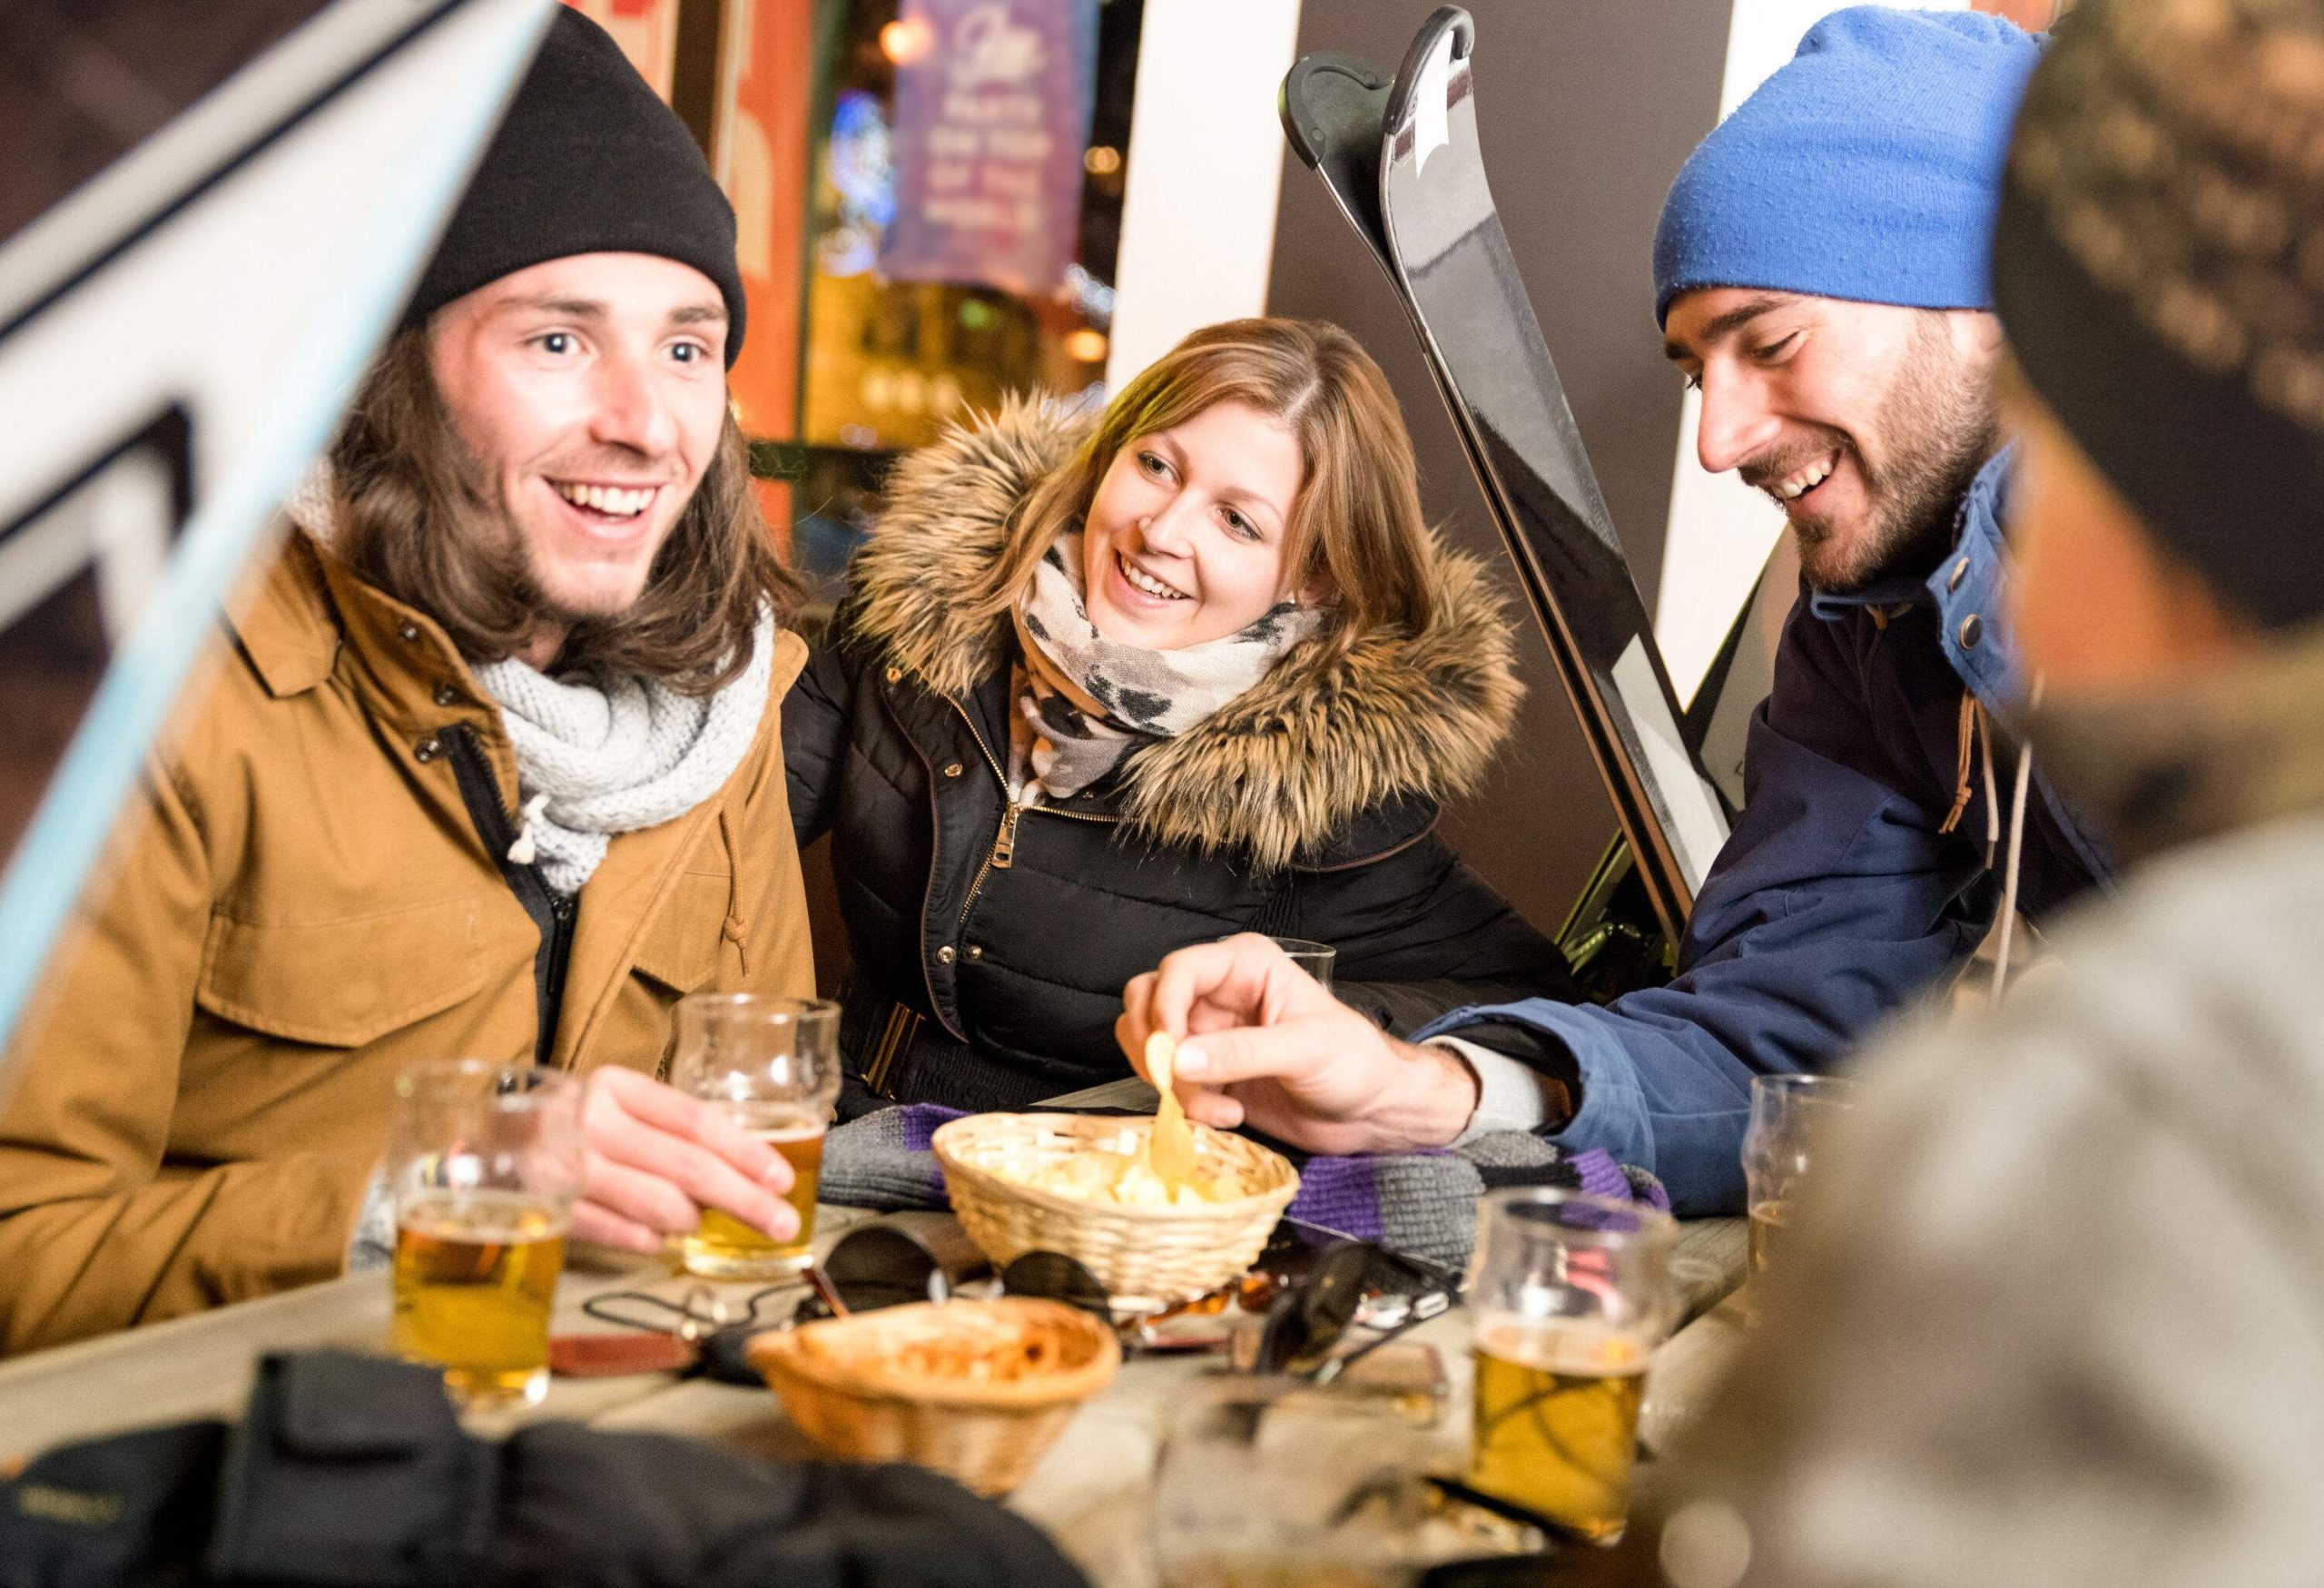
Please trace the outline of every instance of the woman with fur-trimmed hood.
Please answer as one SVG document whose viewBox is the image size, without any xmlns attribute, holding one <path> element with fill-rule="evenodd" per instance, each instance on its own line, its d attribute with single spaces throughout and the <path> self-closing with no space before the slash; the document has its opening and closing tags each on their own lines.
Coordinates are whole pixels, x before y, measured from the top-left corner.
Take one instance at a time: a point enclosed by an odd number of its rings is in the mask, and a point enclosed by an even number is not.
<svg viewBox="0 0 2324 1588">
<path fill-rule="evenodd" d="M 798 841 L 827 833 L 853 962 L 844 999 L 851 1115 L 881 1099 L 1018 1108 L 1130 1072 L 1112 1037 L 1124 984 L 1175 948 L 1246 930 L 1333 944 L 1340 996 L 1401 1032 L 1457 1004 L 1571 991 L 1561 955 L 1431 834 L 1440 802 L 1472 789 L 1511 726 L 1519 697 L 1507 622 L 1477 563 L 1442 547 L 1422 519 L 1411 443 L 1384 376 L 1346 333 L 1322 322 L 1252 319 L 1198 330 L 1136 379 L 1092 427 L 1022 402 L 901 461 L 889 485 L 887 512 L 852 567 L 852 589 L 783 709 L 786 765 Z"/>
</svg>

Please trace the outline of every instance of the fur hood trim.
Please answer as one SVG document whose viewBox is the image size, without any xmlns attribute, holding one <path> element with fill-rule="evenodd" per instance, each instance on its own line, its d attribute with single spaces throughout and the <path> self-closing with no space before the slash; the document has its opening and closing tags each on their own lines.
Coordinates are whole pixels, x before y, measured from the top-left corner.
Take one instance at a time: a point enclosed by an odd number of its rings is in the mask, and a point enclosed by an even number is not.
<svg viewBox="0 0 2324 1588">
<path fill-rule="evenodd" d="M 1394 801 L 1442 802 L 1472 791 L 1512 725 L 1522 688 L 1514 672 L 1511 626 L 1480 562 L 1432 539 L 1429 575 L 1435 586 L 1435 618 L 1425 632 L 1376 631 L 1337 659 L 1327 656 L 1328 630 L 1288 653 L 1253 687 L 1187 733 L 1137 752 L 1124 765 L 1119 800 L 1131 829 L 1150 841 L 1212 853 L 1243 851 L 1260 870 L 1277 870 L 1321 851 L 1357 815 Z M 1015 399 L 971 429 L 960 427 L 897 463 L 887 485 L 888 508 L 853 567 L 856 632 L 939 694 L 962 699 L 1009 660 L 1009 625 L 967 617 L 951 601 L 998 558 L 1018 511 L 1042 476 L 1066 460 L 1088 428 L 1047 404 Z"/>
</svg>

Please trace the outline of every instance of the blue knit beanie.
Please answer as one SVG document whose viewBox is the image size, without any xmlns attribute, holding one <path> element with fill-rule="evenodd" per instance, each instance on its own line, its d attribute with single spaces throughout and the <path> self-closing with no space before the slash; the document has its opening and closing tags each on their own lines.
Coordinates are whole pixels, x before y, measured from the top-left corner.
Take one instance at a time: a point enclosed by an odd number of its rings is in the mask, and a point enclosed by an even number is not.
<svg viewBox="0 0 2324 1588">
<path fill-rule="evenodd" d="M 1807 33 L 1794 59 L 1773 74 L 1698 147 L 1678 174 L 1662 212 L 1653 249 L 1659 323 L 1677 294 L 1701 286 L 1756 287 L 1863 301 L 1929 308 L 1991 308 L 1988 255 L 2004 155 L 2018 100 L 2040 54 L 2040 40 L 2003 19 L 1978 13 L 1908 11 L 1865 5 L 1830 14 Z"/>
</svg>

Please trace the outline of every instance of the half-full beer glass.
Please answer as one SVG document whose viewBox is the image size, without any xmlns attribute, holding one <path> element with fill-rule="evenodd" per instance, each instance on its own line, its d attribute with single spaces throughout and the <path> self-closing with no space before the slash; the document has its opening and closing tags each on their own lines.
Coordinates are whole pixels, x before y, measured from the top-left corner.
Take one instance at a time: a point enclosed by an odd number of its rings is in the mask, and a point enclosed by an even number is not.
<svg viewBox="0 0 2324 1588">
<path fill-rule="evenodd" d="M 1755 1281 L 1771 1266 L 1778 1266 L 1790 1236 L 1796 1202 L 1817 1164 L 1825 1138 L 1853 1103 L 1854 1083 L 1845 1079 L 1808 1074 L 1780 1074 L 1755 1076 L 1751 1086 L 1749 1120 L 1742 1149 L 1748 1217 L 1748 1271 Z"/>
<path fill-rule="evenodd" d="M 1549 1188 L 1494 1191 L 1484 1198 L 1470 1297 L 1474 1317 L 1474 1385 L 1470 1482 L 1600 1541 L 1619 1538 L 1625 1523 L 1644 1376 L 1651 1354 L 1672 1325 L 1677 1306 L 1669 1263 L 1676 1228 L 1669 1216 L 1649 1208 Z"/>
<path fill-rule="evenodd" d="M 554 1070 L 481 1060 L 451 1060 L 415 1065 L 399 1075 L 388 1163 L 397 1217 L 391 1344 L 405 1357 L 442 1366 L 448 1388 L 467 1405 L 537 1401 L 547 1389 L 550 1311 L 583 1165 L 577 1082 Z"/>
<path fill-rule="evenodd" d="M 797 1238 L 782 1243 L 718 1209 L 704 1208 L 699 1228 L 684 1242 L 684 1266 L 696 1276 L 727 1279 L 768 1279 L 793 1274 L 809 1263 L 822 1143 L 840 1087 L 838 1047 L 839 1007 L 835 1002 L 746 994 L 697 994 L 679 1003 L 670 1080 L 679 1089 L 725 1109 L 738 1123 L 778 1151 L 790 1163 L 795 1179 L 787 1198 L 799 1217 Z"/>
</svg>

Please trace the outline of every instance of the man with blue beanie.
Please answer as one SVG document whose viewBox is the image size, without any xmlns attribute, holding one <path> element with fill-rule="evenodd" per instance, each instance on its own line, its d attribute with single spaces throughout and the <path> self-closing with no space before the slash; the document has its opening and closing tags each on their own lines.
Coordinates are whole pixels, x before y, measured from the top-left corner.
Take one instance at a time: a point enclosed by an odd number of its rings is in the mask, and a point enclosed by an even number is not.
<svg viewBox="0 0 2324 1588">
<path fill-rule="evenodd" d="M 1393 1041 L 1288 971 L 1259 939 L 1182 951 L 1128 990 L 1123 1037 L 1135 1055 L 1148 1029 L 1206 1031 L 1177 1058 L 1189 1110 L 1215 1126 L 1248 1120 L 1299 1145 L 1332 1151 L 1411 1150 L 1489 1129 L 1537 1129 L 1573 1149 L 1601 1148 L 1662 1178 L 1679 1213 L 1738 1211 L 1745 1195 L 1738 1159 L 1753 1075 L 1826 1068 L 1866 1029 L 1965 963 L 1997 921 L 2041 916 L 2108 874 L 2104 857 L 1994 727 L 1991 712 L 2020 692 L 2002 616 L 1998 507 L 2006 481 L 1992 388 L 2000 343 L 1986 268 L 2005 145 L 2039 41 L 1991 15 L 1856 7 L 1837 12 L 1691 155 L 1670 191 L 1654 247 L 1658 307 L 1669 355 L 1702 392 L 1701 462 L 1768 492 L 1791 520 L 1806 577 L 1747 746 L 1747 808 L 1699 894 L 1671 983 L 1593 1008 L 1539 1001 L 1457 1011 L 1411 1045 Z"/>
</svg>

